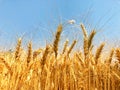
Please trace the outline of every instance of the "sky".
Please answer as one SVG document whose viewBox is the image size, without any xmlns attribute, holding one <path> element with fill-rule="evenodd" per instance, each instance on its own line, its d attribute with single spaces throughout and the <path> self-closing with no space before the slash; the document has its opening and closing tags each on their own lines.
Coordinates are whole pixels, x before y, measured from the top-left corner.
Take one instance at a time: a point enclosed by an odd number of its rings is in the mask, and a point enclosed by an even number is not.
<svg viewBox="0 0 120 90">
<path fill-rule="evenodd" d="M 95 27 L 99 31 L 100 31 L 96 37 L 98 40 L 104 37 L 104 40 L 119 40 L 120 36 L 120 0 L 0 0 L 0 46 L 5 48 L 9 46 L 9 48 L 13 46 L 16 42 L 17 38 L 23 36 L 24 34 L 24 41 L 28 42 L 28 39 L 33 40 L 36 46 L 40 44 L 41 45 L 45 44 L 46 43 L 46 39 L 50 40 L 51 35 L 49 35 L 51 31 L 55 31 L 56 28 L 58 24 L 62 22 L 63 23 L 69 20 L 75 19 L 77 25 L 78 24 L 83 23 L 87 26 Z"/>
</svg>

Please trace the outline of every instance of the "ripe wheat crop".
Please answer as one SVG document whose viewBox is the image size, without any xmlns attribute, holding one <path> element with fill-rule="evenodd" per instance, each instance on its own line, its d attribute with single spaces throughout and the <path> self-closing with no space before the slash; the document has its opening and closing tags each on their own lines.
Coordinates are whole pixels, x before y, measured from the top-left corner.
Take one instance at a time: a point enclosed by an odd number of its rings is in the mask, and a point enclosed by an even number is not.
<svg viewBox="0 0 120 90">
<path fill-rule="evenodd" d="M 67 39 L 63 45 L 63 48 L 61 52 L 59 50 L 59 43 L 61 39 L 61 35 L 63 30 L 64 29 L 62 24 L 60 24 L 57 29 L 53 43 L 50 43 L 53 45 L 46 45 L 46 48 L 40 48 L 37 50 L 33 50 L 32 46 L 32 42 L 28 42 L 28 49 L 26 52 L 22 47 L 22 43 L 23 39 L 19 38 L 17 43 L 16 46 L 16 50 L 13 52 L 4 52 L 0 53 L 0 90 L 120 90 L 120 48 L 114 48 L 109 51 L 109 55 L 107 55 L 106 56 L 103 50 L 105 45 L 107 44 L 103 43 L 93 52 L 94 46 L 92 42 L 94 37 L 96 33 L 95 29 L 89 34 L 86 29 L 84 25 L 82 23 L 79 27 L 83 33 L 83 50 L 79 51 L 75 50 L 73 51 L 74 48 L 78 42 L 77 40 L 74 40 L 70 46 L 70 48 L 68 44 L 70 42 Z M 112 63 L 115 58 L 117 62 Z M 103 58 L 101 55 L 105 55 Z"/>
</svg>

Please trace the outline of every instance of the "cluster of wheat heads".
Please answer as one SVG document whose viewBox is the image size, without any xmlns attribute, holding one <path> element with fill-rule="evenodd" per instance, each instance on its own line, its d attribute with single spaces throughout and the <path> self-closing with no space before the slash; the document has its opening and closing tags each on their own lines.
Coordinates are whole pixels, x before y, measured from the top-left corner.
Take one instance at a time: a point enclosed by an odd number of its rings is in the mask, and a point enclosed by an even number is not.
<svg viewBox="0 0 120 90">
<path fill-rule="evenodd" d="M 23 39 L 19 38 L 17 43 L 15 52 L 11 53 L 8 52 L 4 52 L 0 53 L 0 90 L 120 90 L 120 70 L 119 66 L 120 62 L 120 50 L 119 48 L 115 48 L 110 50 L 109 55 L 105 55 L 103 51 L 105 43 L 103 43 L 97 48 L 96 52 L 92 53 L 94 47 L 92 42 L 96 32 L 94 29 L 88 36 L 85 26 L 81 23 L 80 27 L 83 33 L 83 52 L 79 51 L 72 52 L 72 51 L 75 46 L 77 42 L 75 39 L 72 44 L 68 46 L 69 41 L 67 39 L 64 44 L 63 51 L 61 52 L 58 51 L 58 47 L 61 35 L 63 28 L 62 24 L 58 25 L 58 26 L 54 41 L 52 45 L 48 45 L 47 44 L 45 48 L 38 48 L 40 49 L 34 51 L 32 48 L 32 42 L 29 42 L 27 51 L 24 50 L 21 45 Z M 112 63 L 113 59 L 116 59 L 116 62 L 114 64 Z M 104 57 L 102 57 L 102 54 L 104 54 Z"/>
</svg>

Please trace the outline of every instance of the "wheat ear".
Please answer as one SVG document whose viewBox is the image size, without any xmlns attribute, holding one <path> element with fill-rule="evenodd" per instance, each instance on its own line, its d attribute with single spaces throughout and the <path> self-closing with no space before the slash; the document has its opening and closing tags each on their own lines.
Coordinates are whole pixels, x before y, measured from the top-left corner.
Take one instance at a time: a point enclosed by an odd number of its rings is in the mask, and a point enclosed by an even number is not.
<svg viewBox="0 0 120 90">
<path fill-rule="evenodd" d="M 43 70 L 43 68 L 45 63 L 48 55 L 49 53 L 49 46 L 47 44 L 45 51 L 41 60 L 41 66 Z"/>
<path fill-rule="evenodd" d="M 55 57 L 57 57 L 58 51 L 58 46 L 60 39 L 61 34 L 62 32 L 62 28 L 63 30 L 62 24 L 60 24 L 57 29 L 56 36 L 55 34 L 55 39 L 53 45 L 53 49 L 55 53 Z"/>
<path fill-rule="evenodd" d="M 28 52 L 27 56 L 28 54 L 27 59 L 27 66 L 29 64 L 32 59 L 32 45 L 31 41 L 28 45 Z"/>
<path fill-rule="evenodd" d="M 10 65 L 4 60 L 5 59 L 0 57 L 0 61 L 2 61 L 10 73 L 11 75 L 12 73 L 12 71 Z"/>
<path fill-rule="evenodd" d="M 15 54 L 15 60 L 19 61 L 20 57 L 21 44 L 22 40 L 23 39 L 19 38 L 17 44 Z"/>
<path fill-rule="evenodd" d="M 68 51 L 67 55 L 69 55 L 74 47 L 77 41 L 75 40 L 74 40 Z"/>
<path fill-rule="evenodd" d="M 108 64 L 112 64 L 111 63 L 114 53 L 114 49 L 112 49 L 109 56 L 108 60 Z"/>
<path fill-rule="evenodd" d="M 99 57 L 100 58 L 103 48 L 105 44 L 106 43 L 102 43 L 98 48 L 95 55 L 95 62 L 97 65 L 98 62 Z"/>
<path fill-rule="evenodd" d="M 40 47 L 39 49 L 33 52 L 33 59 L 35 59 L 42 51 L 42 49 Z"/>
<path fill-rule="evenodd" d="M 66 43 L 65 41 L 64 46 L 62 54 L 64 54 L 68 45 L 68 42 L 70 41 L 66 40 Z"/>
<path fill-rule="evenodd" d="M 96 31 L 94 29 L 90 34 L 88 40 L 88 49 L 92 46 L 92 42 L 94 37 L 96 33 Z"/>
<path fill-rule="evenodd" d="M 84 25 L 82 24 L 80 25 L 83 32 L 84 38 L 84 44 L 83 46 L 84 50 L 84 54 L 86 60 L 89 50 L 88 52 L 88 35 Z"/>
<path fill-rule="evenodd" d="M 116 55 L 117 59 L 119 62 L 120 64 L 120 49 L 116 49 Z"/>
</svg>

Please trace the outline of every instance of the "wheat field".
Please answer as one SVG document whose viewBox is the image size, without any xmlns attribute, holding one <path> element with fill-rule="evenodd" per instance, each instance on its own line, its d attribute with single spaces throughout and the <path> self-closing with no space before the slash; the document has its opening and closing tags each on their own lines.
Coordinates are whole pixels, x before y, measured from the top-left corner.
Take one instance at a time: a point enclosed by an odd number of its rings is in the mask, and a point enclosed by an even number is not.
<svg viewBox="0 0 120 90">
<path fill-rule="evenodd" d="M 94 47 L 93 43 L 93 39 L 97 31 L 93 30 L 92 30 L 89 35 L 84 25 L 82 24 L 79 26 L 81 29 L 83 33 L 83 50 L 77 51 L 79 50 L 74 50 L 74 48 L 78 42 L 77 40 L 74 40 L 70 46 L 68 45 L 69 41 L 70 40 L 66 40 L 63 45 L 63 49 L 61 53 L 59 50 L 59 43 L 61 39 L 61 34 L 63 30 L 63 25 L 59 24 L 55 35 L 54 42 L 45 46 L 45 48 L 40 48 L 36 50 L 33 50 L 32 42 L 29 42 L 27 47 L 28 47 L 26 52 L 22 46 L 22 38 L 19 38 L 16 45 L 16 50 L 12 52 L 1 52 L 0 55 L 0 90 L 120 90 L 120 65 L 119 67 L 120 61 L 120 48 L 113 48 L 109 50 L 109 54 L 107 55 L 105 54 L 103 50 L 106 44 L 104 43 L 106 42 L 102 43 L 97 48 L 94 53 L 93 51 Z"/>
</svg>

